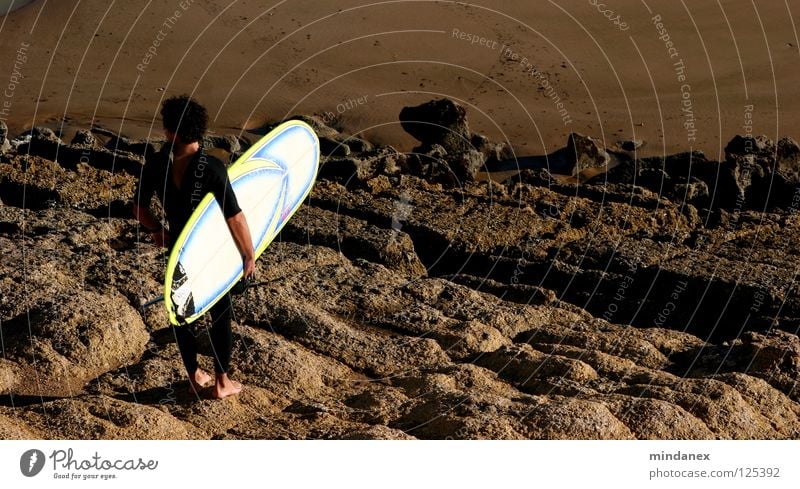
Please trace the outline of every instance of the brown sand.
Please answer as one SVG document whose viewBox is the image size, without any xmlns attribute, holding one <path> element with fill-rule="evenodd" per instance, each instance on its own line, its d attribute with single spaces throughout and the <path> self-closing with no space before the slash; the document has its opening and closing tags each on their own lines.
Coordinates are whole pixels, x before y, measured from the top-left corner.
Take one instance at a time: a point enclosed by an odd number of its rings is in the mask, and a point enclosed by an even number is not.
<svg viewBox="0 0 800 489">
<path fill-rule="evenodd" d="M 396 118 L 401 108 L 444 95 L 467 105 L 473 130 L 512 143 L 518 154 L 541 154 L 562 146 L 570 130 L 604 139 L 609 146 L 621 138 L 644 139 L 647 155 L 701 149 L 712 159 L 720 159 L 723 146 L 735 134 L 747 134 L 747 106 L 752 105 L 752 131 L 775 139 L 783 135 L 799 136 L 800 97 L 795 96 L 800 51 L 794 18 L 800 11 L 799 1 L 605 1 L 620 19 L 608 20 L 590 0 L 475 2 L 468 6 L 444 1 L 250 1 L 246 0 L 161 2 L 37 1 L 0 19 L 0 84 L 5 88 L 16 71 L 24 76 L 11 90 L 0 94 L 0 114 L 14 134 L 34 125 L 64 126 L 65 138 L 73 129 L 94 122 L 130 136 L 160 136 L 157 108 L 164 95 L 191 92 L 210 108 L 215 132 L 236 132 L 297 113 L 329 114 L 328 121 L 352 133 L 363 133 L 376 142 L 390 142 L 407 151 L 415 142 L 401 130 Z M 672 59 L 651 18 L 659 13 L 677 54 Z M 673 62 L 684 61 L 686 81 L 679 81 Z M 681 112 L 682 88 L 692 108 L 691 116 Z M 687 119 L 694 119 L 695 135 L 683 126 Z M 142 63 L 151 46 L 154 54 L 146 66 Z M 560 116 L 554 99 L 557 95 L 564 106 Z M 534 65 L 542 78 L 529 73 Z M 544 78 L 553 90 L 540 87 Z M 23 47 L 25 62 L 16 58 Z"/>
</svg>

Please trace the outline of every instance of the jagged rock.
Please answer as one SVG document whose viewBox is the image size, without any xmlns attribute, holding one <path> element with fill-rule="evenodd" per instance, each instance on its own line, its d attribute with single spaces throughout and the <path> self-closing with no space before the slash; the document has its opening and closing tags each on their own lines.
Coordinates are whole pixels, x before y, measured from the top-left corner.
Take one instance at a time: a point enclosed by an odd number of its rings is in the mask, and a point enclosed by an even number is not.
<svg viewBox="0 0 800 489">
<path fill-rule="evenodd" d="M 511 147 L 506 143 L 496 143 L 492 142 L 486 137 L 480 134 L 474 133 L 471 138 L 472 147 L 483 155 L 487 165 L 490 166 L 498 164 L 500 162 L 514 158 L 514 153 Z"/>
<path fill-rule="evenodd" d="M 484 170 L 484 156 L 479 152 L 471 149 L 448 158 L 449 164 L 455 177 L 461 186 L 466 182 L 473 182 L 477 173 Z"/>
<path fill-rule="evenodd" d="M 71 141 L 71 145 L 87 147 L 93 147 L 96 145 L 97 141 L 95 137 L 90 130 L 79 130 L 75 135 Z"/>
<path fill-rule="evenodd" d="M 775 157 L 775 143 L 765 135 L 754 136 L 746 135 L 748 136 L 735 135 L 725 148 L 726 159 L 730 160 L 738 156 L 742 156 L 753 155 L 763 157 Z"/>
<path fill-rule="evenodd" d="M 607 167 L 611 159 L 609 154 L 593 139 L 582 135 L 578 133 L 570 133 L 565 151 L 566 157 L 571 159 L 572 166 L 571 175 L 577 175 L 588 168 L 600 168 Z"/>
<path fill-rule="evenodd" d="M 707 207 L 710 202 L 710 196 L 707 184 L 702 180 L 692 177 L 688 183 L 677 183 L 673 185 L 670 195 L 673 201 L 679 203 L 684 202 L 699 207 Z"/>
<path fill-rule="evenodd" d="M 473 150 L 451 153 L 439 144 L 434 144 L 424 149 L 425 153 L 415 153 L 407 161 L 403 163 L 402 167 L 406 173 L 423 178 L 428 182 L 442 184 L 445 188 L 462 187 L 469 182 L 474 182 L 476 174 L 480 171 L 485 170 L 483 153 Z"/>
<path fill-rule="evenodd" d="M 784 137 L 779 140 L 777 144 L 777 166 L 778 170 L 789 174 L 795 176 L 800 172 L 800 145 L 790 137 Z"/>
<path fill-rule="evenodd" d="M 449 99 L 438 99 L 416 106 L 403 107 L 399 117 L 403 129 L 422 143 L 422 151 L 435 144 L 442 146 L 448 153 L 457 153 L 469 150 L 471 138 L 466 116 L 466 109 Z"/>
<path fill-rule="evenodd" d="M 289 221 L 283 231 L 284 239 L 297 242 L 326 246 L 343 253 L 350 259 L 362 258 L 381 264 L 406 276 L 419 277 L 426 275 L 426 270 L 414 251 L 414 245 L 408 234 L 402 231 L 401 216 L 398 216 L 397 225 L 394 229 L 381 228 L 348 216 L 317 208 L 307 208 L 297 214 L 293 220 Z"/>
<path fill-rule="evenodd" d="M 134 192 L 135 178 L 127 173 L 113 173 L 97 169 L 86 164 L 79 163 L 73 171 L 69 171 L 59 164 L 40 157 L 22 156 L 13 157 L 10 163 L 0 166 L 0 192 L 4 196 L 6 204 L 24 208 L 37 209 L 60 206 L 68 206 L 88 210 L 107 215 L 131 215 L 126 203 Z"/>
<path fill-rule="evenodd" d="M 42 140 L 47 140 L 56 142 L 60 143 L 61 141 L 59 137 L 55 133 L 52 129 L 46 127 L 42 127 L 36 126 L 22 135 L 29 134 L 33 139 Z"/>
<path fill-rule="evenodd" d="M 553 181 L 550 173 L 547 169 L 542 168 L 538 169 L 525 169 L 519 172 L 519 174 L 510 177 L 503 181 L 504 185 L 510 188 L 519 183 L 537 186 L 549 187 Z"/>
<path fill-rule="evenodd" d="M 14 362 L 12 362 L 4 358 L 0 359 L 0 394 L 5 394 L 11 392 L 12 387 L 17 383 L 19 378 L 18 376 L 19 370 Z"/>
</svg>

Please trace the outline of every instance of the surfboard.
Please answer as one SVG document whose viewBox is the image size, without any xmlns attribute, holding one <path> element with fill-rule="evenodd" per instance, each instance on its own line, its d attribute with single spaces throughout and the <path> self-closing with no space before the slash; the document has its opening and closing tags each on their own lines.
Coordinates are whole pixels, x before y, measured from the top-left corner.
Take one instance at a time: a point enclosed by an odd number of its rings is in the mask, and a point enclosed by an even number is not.
<svg viewBox="0 0 800 489">
<path fill-rule="evenodd" d="M 317 174 L 320 156 L 319 141 L 313 129 L 302 121 L 293 120 L 281 124 L 251 147 L 228 168 L 228 176 L 240 207 L 244 213 L 250 229 L 256 260 L 261 255 L 301 205 L 311 191 Z M 241 279 L 243 272 L 242 259 L 229 230 L 221 209 L 210 192 L 200 202 L 176 240 L 167 263 L 164 287 L 164 302 L 171 325 L 189 324 L 203 315 Z"/>
</svg>

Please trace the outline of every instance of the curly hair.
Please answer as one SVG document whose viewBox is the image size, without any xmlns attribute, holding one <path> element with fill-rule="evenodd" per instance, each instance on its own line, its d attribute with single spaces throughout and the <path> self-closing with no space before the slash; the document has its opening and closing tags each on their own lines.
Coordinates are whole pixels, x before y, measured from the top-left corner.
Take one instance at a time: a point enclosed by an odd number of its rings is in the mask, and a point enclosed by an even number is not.
<svg viewBox="0 0 800 489">
<path fill-rule="evenodd" d="M 161 113 L 164 128 L 177 134 L 184 143 L 191 143 L 201 140 L 205 134 L 208 124 L 208 116 L 207 111 L 200 103 L 185 94 L 168 98 L 162 103 Z"/>
</svg>

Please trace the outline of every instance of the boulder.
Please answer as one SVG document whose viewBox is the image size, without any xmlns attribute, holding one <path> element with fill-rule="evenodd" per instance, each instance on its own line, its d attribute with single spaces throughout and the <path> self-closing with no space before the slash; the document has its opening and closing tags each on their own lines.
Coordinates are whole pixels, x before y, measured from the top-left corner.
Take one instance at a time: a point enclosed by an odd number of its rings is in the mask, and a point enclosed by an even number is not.
<svg viewBox="0 0 800 489">
<path fill-rule="evenodd" d="M 422 143 L 423 150 L 435 144 L 439 144 L 448 152 L 458 153 L 468 150 L 471 146 L 471 136 L 467 122 L 466 111 L 463 107 L 449 99 L 438 99 L 416 106 L 404 107 L 400 113 L 400 121 L 404 130 Z"/>
<path fill-rule="evenodd" d="M 747 135 L 743 136 L 735 135 L 725 148 L 726 159 L 729 160 L 739 156 L 754 155 L 761 157 L 775 157 L 775 143 L 766 136 L 762 135 L 757 136 Z"/>
<path fill-rule="evenodd" d="M 75 290 L 71 294 L 53 297 L 20 316 L 3 321 L 3 330 L 7 358 L 15 363 L 19 372 L 18 379 L 26 379 L 9 387 L 10 392 L 21 395 L 70 396 L 79 393 L 86 383 L 102 374 L 139 358 L 145 350 L 149 335 L 140 317 L 122 296 L 113 294 L 103 295 L 83 290 Z"/>
<path fill-rule="evenodd" d="M 593 168 L 602 168 L 607 167 L 611 159 L 610 155 L 601 147 L 600 143 L 589 137 L 576 133 L 570 133 L 565 151 L 566 157 L 571 160 L 572 164 L 571 175 L 576 176 L 586 169 Z"/>
</svg>

